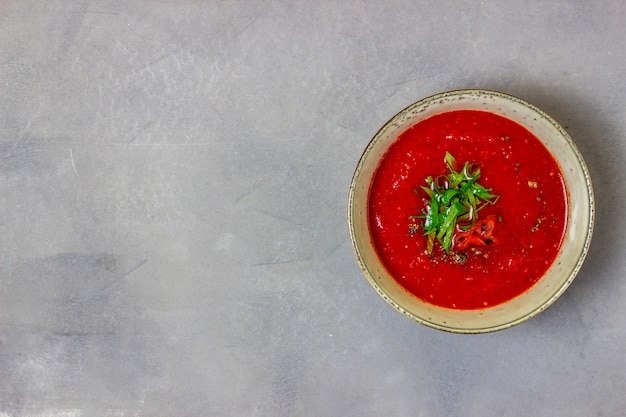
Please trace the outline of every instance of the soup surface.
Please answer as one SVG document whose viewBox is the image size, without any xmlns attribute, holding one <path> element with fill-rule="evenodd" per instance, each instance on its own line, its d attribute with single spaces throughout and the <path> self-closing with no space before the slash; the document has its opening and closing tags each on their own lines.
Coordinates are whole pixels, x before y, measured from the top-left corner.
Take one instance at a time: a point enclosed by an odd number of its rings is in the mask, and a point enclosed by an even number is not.
<svg viewBox="0 0 626 417">
<path fill-rule="evenodd" d="M 510 119 L 484 111 L 460 110 L 439 114 L 418 123 L 403 133 L 384 155 L 375 174 L 370 190 L 368 213 L 372 238 L 379 256 L 394 279 L 410 293 L 432 304 L 453 309 L 481 309 L 498 305 L 525 292 L 537 282 L 555 260 L 565 232 L 567 217 L 567 192 L 558 163 L 540 141 L 525 128 Z M 471 220 L 479 227 L 476 241 L 467 241 L 459 224 L 455 227 L 452 242 L 446 249 L 437 239 L 430 245 L 424 231 L 424 217 L 431 205 L 430 198 L 421 187 L 428 188 L 427 178 L 440 178 L 450 173 L 446 160 L 446 153 L 453 155 L 460 171 L 467 161 L 472 170 L 480 169 L 479 183 L 497 197 L 490 204 L 484 203 Z M 490 223 L 488 232 L 484 223 Z"/>
</svg>

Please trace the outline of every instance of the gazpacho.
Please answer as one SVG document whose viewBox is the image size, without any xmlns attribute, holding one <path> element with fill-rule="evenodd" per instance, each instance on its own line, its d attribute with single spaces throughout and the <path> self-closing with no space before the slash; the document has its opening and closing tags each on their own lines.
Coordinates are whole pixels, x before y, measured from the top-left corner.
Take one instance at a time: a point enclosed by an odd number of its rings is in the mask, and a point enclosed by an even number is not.
<svg viewBox="0 0 626 417">
<path fill-rule="evenodd" d="M 487 308 L 506 302 L 531 288 L 553 263 L 562 243 L 567 221 L 568 195 L 559 165 L 541 141 L 521 125 L 507 118 L 490 112 L 475 110 L 455 110 L 433 116 L 410 127 L 391 145 L 379 163 L 370 188 L 368 214 L 371 235 L 378 254 L 388 271 L 400 285 L 415 296 L 429 303 L 446 308 L 469 310 Z"/>
</svg>

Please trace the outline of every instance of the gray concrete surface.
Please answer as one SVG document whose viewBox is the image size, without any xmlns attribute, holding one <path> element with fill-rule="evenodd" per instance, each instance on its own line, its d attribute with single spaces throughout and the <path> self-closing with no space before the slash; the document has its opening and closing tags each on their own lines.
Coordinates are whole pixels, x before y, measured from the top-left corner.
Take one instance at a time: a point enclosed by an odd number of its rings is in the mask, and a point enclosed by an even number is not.
<svg viewBox="0 0 626 417">
<path fill-rule="evenodd" d="M 536 416 L 626 416 L 626 269 L 625 252 L 626 62 L 626 4 L 622 1 L 226 1 L 8 0 L 0 2 L 0 417 L 121 416 Z M 348 184 L 357 160 L 375 131 L 396 112 L 424 96 L 451 89 L 473 87 L 501 90 L 533 102 L 566 126 L 587 160 L 596 189 L 597 209 L 596 235 L 588 258 L 577 280 L 557 303 L 533 320 L 508 330 L 481 336 L 448 335 L 411 322 L 386 305 L 362 277 L 349 245 L 345 215 Z"/>
</svg>

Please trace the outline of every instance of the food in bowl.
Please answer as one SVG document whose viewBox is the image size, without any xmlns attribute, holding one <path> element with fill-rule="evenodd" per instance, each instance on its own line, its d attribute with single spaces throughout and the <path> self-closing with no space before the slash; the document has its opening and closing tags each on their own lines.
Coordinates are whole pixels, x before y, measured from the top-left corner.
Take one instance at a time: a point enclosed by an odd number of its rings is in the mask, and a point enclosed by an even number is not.
<svg viewBox="0 0 626 417">
<path fill-rule="evenodd" d="M 402 133 L 389 148 L 381 160 L 371 185 L 369 206 L 370 228 L 375 246 L 382 261 L 401 286 L 422 300 L 444 307 L 459 309 L 477 309 L 500 304 L 524 292 L 537 282 L 553 262 L 560 247 L 567 220 L 567 192 L 558 163 L 538 138 L 517 123 L 503 116 L 480 110 L 454 110 L 430 117 L 417 123 Z M 460 177 L 458 186 L 454 187 L 455 177 Z M 435 223 L 441 228 L 427 229 Z"/>
<path fill-rule="evenodd" d="M 444 330 L 463 332 L 483 332 L 501 329 L 525 320 L 546 308 L 565 290 L 579 269 L 589 244 L 593 222 L 593 202 L 591 184 L 582 157 L 565 131 L 547 115 L 528 103 L 501 93 L 479 90 L 461 90 L 430 97 L 410 106 L 387 123 L 371 141 L 356 169 L 350 192 L 349 221 L 353 247 L 366 277 L 383 298 L 398 310 L 419 322 Z"/>
</svg>

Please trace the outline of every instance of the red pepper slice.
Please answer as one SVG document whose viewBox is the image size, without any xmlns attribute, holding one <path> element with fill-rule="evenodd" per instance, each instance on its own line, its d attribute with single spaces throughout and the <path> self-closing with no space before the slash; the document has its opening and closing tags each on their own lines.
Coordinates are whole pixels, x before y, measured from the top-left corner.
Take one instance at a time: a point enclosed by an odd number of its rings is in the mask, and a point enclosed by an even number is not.
<svg viewBox="0 0 626 417">
<path fill-rule="evenodd" d="M 498 216 L 494 215 L 490 215 L 476 222 L 469 230 L 457 232 L 454 238 L 454 247 L 459 250 L 464 250 L 470 246 L 478 246 L 483 247 L 490 246 L 497 243 L 497 239 L 493 235 L 495 225 L 498 220 Z"/>
</svg>

